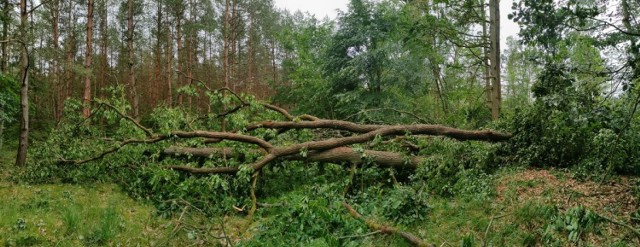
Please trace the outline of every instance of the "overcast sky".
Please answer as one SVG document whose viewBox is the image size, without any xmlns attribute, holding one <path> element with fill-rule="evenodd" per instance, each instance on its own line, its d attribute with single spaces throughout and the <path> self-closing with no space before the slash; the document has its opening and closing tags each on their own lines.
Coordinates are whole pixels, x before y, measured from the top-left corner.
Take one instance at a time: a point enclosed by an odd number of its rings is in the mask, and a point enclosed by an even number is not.
<svg viewBox="0 0 640 247">
<path fill-rule="evenodd" d="M 304 12 L 308 12 L 316 16 L 316 18 L 321 19 L 327 16 L 333 20 L 337 15 L 337 9 L 344 11 L 346 11 L 349 0 L 320 0 L 322 1 L 314 0 L 275 0 L 275 5 L 280 8 L 287 9 L 293 12 L 300 10 Z M 501 16 L 501 40 L 502 38 L 501 46 L 502 50 L 506 49 L 505 41 L 508 36 L 517 36 L 519 28 L 516 24 L 507 18 L 508 14 L 510 13 L 513 0 L 500 0 Z"/>
</svg>

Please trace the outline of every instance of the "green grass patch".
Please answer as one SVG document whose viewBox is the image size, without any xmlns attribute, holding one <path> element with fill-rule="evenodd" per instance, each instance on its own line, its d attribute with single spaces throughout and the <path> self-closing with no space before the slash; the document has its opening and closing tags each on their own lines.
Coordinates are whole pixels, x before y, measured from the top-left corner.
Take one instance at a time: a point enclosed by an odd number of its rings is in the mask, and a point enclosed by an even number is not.
<svg viewBox="0 0 640 247">
<path fill-rule="evenodd" d="M 173 235 L 174 239 L 164 239 L 171 231 L 172 220 L 156 217 L 156 210 L 151 206 L 142 204 L 131 199 L 120 191 L 116 185 L 102 184 L 85 186 L 69 185 L 43 185 L 33 186 L 27 185 L 3 184 L 0 188 L 0 220 L 0 245 L 7 246 L 123 246 L 155 246 L 162 242 L 164 245 L 175 246 L 184 244 L 188 238 L 186 233 L 179 232 Z"/>
</svg>

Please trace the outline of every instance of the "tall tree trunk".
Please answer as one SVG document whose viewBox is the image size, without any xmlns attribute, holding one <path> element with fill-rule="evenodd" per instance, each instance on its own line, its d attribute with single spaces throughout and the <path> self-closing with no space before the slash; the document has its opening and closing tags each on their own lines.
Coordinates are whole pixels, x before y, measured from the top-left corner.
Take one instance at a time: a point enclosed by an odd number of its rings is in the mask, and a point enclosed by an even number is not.
<svg viewBox="0 0 640 247">
<path fill-rule="evenodd" d="M 192 87 L 193 79 L 193 61 L 192 61 L 195 51 L 197 47 L 194 48 L 194 37 L 195 33 L 194 29 L 195 19 L 195 5 L 193 1 L 189 1 L 190 7 L 190 11 L 189 20 L 190 26 L 188 30 L 189 31 L 188 36 L 188 41 L 187 39 L 188 44 L 187 55 L 186 67 L 187 71 L 187 85 Z M 193 110 L 193 96 L 190 94 L 188 97 L 188 106 L 190 110 Z"/>
<path fill-rule="evenodd" d="M 629 64 L 632 70 L 633 76 L 632 74 L 633 79 L 640 77 L 640 50 L 638 46 L 640 46 L 637 42 L 637 37 L 631 36 L 633 35 L 628 35 L 630 43 L 628 50 L 630 54 L 629 55 Z M 622 21 L 623 25 L 627 31 L 633 33 L 637 33 L 637 29 L 634 29 L 633 25 L 631 24 L 631 20 L 632 16 L 628 0 L 622 0 L 621 3 Z"/>
<path fill-rule="evenodd" d="M 107 0 L 102 0 L 100 7 L 100 28 L 99 26 L 101 36 L 100 47 L 101 47 L 100 52 L 101 65 L 100 72 L 99 88 L 104 88 L 106 85 L 107 69 L 109 68 L 108 53 L 108 36 L 107 27 L 108 23 Z M 97 97 L 103 97 L 102 91 L 101 89 Z"/>
<path fill-rule="evenodd" d="M 490 52 L 491 72 L 492 104 L 491 110 L 492 114 L 492 119 L 497 120 L 500 115 L 501 93 L 501 69 L 500 62 L 501 64 L 500 53 L 501 55 L 500 46 L 500 23 L 499 0 L 490 0 L 490 6 L 489 6 L 491 25 L 490 32 L 491 54 Z"/>
<path fill-rule="evenodd" d="M 231 42 L 231 50 L 229 58 L 230 58 L 230 71 L 229 78 L 231 86 L 233 91 L 237 91 L 236 69 L 237 63 L 236 57 L 237 55 L 237 39 L 239 20 L 237 12 L 237 1 L 233 1 L 232 4 L 230 21 L 231 21 L 230 33 L 231 37 L 230 36 Z"/>
<path fill-rule="evenodd" d="M 165 56 L 167 60 L 166 79 L 167 84 L 168 88 L 168 104 L 170 107 L 173 106 L 173 67 L 172 69 L 173 61 L 173 44 L 171 34 L 172 33 L 169 26 L 167 26 L 166 33 L 167 38 L 166 43 Z M 169 23 L 168 18 L 169 18 L 167 14 L 167 23 Z"/>
<path fill-rule="evenodd" d="M 64 101 L 71 96 L 71 87 L 74 76 L 73 69 L 74 57 L 77 50 L 76 43 L 75 24 L 73 12 L 73 5 L 68 1 L 68 13 L 67 24 L 66 29 L 68 30 L 68 34 L 64 41 L 68 44 L 65 47 L 66 53 L 65 70 Z"/>
<path fill-rule="evenodd" d="M 183 11 L 181 5 L 176 11 L 176 29 L 177 35 L 176 40 L 177 38 L 177 68 L 178 72 L 177 79 L 177 86 L 179 89 L 182 85 L 182 77 L 183 79 L 182 73 L 184 73 L 182 66 L 183 58 L 182 60 L 183 55 L 182 38 L 182 19 Z M 183 104 L 183 94 L 178 94 L 178 103 L 181 107 Z"/>
<path fill-rule="evenodd" d="M 27 39 L 28 17 L 27 3 L 26 0 L 20 0 L 20 42 L 22 42 L 22 49 L 20 62 L 21 68 L 21 80 L 20 103 L 21 109 L 19 145 L 16 160 L 16 166 L 25 166 L 28 146 L 29 124 L 29 97 L 28 93 L 29 87 L 29 76 L 28 72 L 29 68 L 29 64 Z"/>
<path fill-rule="evenodd" d="M 250 12 L 249 17 L 249 21 L 247 49 L 247 75 L 245 80 L 245 84 L 244 91 L 248 93 L 255 93 L 252 91 L 253 81 L 253 75 L 252 71 L 254 66 L 253 65 L 254 61 L 253 60 L 254 53 L 253 55 L 254 30 L 254 23 L 253 12 Z"/>
<path fill-rule="evenodd" d="M 137 92 L 137 88 L 134 67 L 134 49 L 133 45 L 134 39 L 133 7 L 133 0 L 128 0 L 128 11 L 127 24 L 128 30 L 127 34 L 128 54 L 129 58 L 128 65 L 128 75 L 131 87 L 133 99 L 133 115 L 136 120 L 139 120 L 140 115 L 139 114 L 139 96 Z"/>
<path fill-rule="evenodd" d="M 230 0 L 225 0 L 225 7 L 224 28 L 224 39 L 224 65 L 225 77 L 224 79 L 225 87 L 229 87 L 229 79 L 230 73 L 229 68 L 230 70 L 229 61 L 229 41 L 230 37 L 229 32 L 230 32 L 229 28 L 230 10 Z"/>
<path fill-rule="evenodd" d="M 61 106 L 64 100 L 62 93 L 62 87 L 60 79 L 60 57 L 58 56 L 59 48 L 59 4 L 59 0 L 55 0 L 51 2 L 52 7 L 51 11 L 52 16 L 53 44 L 53 75 L 54 79 L 53 82 L 55 86 L 54 105 L 54 118 L 57 122 L 60 119 L 62 107 Z"/>
<path fill-rule="evenodd" d="M 163 16 L 162 7 L 161 3 L 157 2 L 156 25 L 156 40 L 155 55 L 155 59 L 154 86 L 153 104 L 156 105 L 160 97 L 159 97 L 162 78 L 163 77 L 162 72 L 163 65 L 162 60 L 162 32 L 163 28 L 162 23 Z"/>
<path fill-rule="evenodd" d="M 84 86 L 84 105 L 83 116 L 87 119 L 90 115 L 91 88 L 91 69 L 92 47 L 93 25 L 93 10 L 94 4 L 93 0 L 88 0 L 87 28 L 86 47 L 85 62 L 84 67 L 86 71 Z"/>
<path fill-rule="evenodd" d="M 225 76 L 224 81 L 225 87 L 229 88 L 230 70 L 229 59 L 230 31 L 229 26 L 230 28 L 230 0 L 225 0 L 225 6 L 224 29 L 224 33 L 223 37 L 224 41 L 224 66 Z M 221 127 L 222 131 L 226 131 L 226 120 L 223 118 L 221 121 Z M 223 111 L 226 111 L 226 105 L 223 104 Z M 223 91 L 223 95 L 226 96 L 227 91 Z"/>
<path fill-rule="evenodd" d="M 2 33 L 2 40 L 8 40 L 9 29 L 10 25 L 10 21 L 9 14 L 12 8 L 12 7 L 8 0 L 2 0 L 2 10 L 3 14 L 2 19 L 2 26 L 3 30 Z M 0 71 L 5 72 L 8 68 L 8 56 L 9 58 L 8 49 L 8 42 L 1 42 L 1 48 L 2 56 L 0 60 Z"/>
<path fill-rule="evenodd" d="M 493 92 L 491 82 L 491 68 L 489 60 L 490 55 L 490 46 L 488 30 L 489 28 L 488 26 L 489 22 L 486 16 L 486 6 L 484 0 L 480 0 L 479 2 L 482 9 L 481 13 L 482 25 L 482 47 L 483 55 L 482 57 L 485 87 L 485 93 L 487 105 L 490 110 L 493 106 L 493 98 L 492 96 Z"/>
</svg>

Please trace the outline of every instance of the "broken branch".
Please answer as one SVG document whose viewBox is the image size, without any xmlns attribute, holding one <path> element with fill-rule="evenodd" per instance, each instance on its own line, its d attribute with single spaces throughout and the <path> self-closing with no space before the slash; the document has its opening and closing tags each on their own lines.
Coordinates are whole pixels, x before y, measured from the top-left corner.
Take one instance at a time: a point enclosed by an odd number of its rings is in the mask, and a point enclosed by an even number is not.
<svg viewBox="0 0 640 247">
<path fill-rule="evenodd" d="M 374 230 L 379 231 L 384 234 L 395 234 L 399 235 L 408 242 L 414 246 L 426 246 L 435 247 L 435 245 L 426 243 L 421 239 L 414 235 L 410 233 L 402 231 L 394 227 L 377 223 L 373 221 L 367 219 L 359 213 L 348 204 L 346 202 L 342 202 L 342 205 L 348 210 L 349 214 L 358 219 L 362 221 L 369 227 Z"/>
</svg>

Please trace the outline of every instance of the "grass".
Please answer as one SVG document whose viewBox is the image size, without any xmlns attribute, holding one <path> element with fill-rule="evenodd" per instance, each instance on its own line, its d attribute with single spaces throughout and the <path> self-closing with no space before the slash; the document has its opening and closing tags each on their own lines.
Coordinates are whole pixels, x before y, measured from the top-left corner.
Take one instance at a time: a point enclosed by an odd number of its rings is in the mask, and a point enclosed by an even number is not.
<svg viewBox="0 0 640 247">
<path fill-rule="evenodd" d="M 40 185 L 36 186 L 22 185 L 0 186 L 0 215 L 0 244 L 8 246 L 29 246 L 33 245 L 46 246 L 80 246 L 87 245 L 156 246 L 167 234 L 167 230 L 163 226 L 171 222 L 155 216 L 155 211 L 153 207 L 136 202 L 124 195 L 116 186 L 107 184 L 87 186 L 65 185 Z"/>
<path fill-rule="evenodd" d="M 0 152 L 0 184 L 0 246 L 181 246 L 188 245 L 212 246 L 197 239 L 190 239 L 189 231 L 182 227 L 177 227 L 184 219 L 158 217 L 155 207 L 131 199 L 114 184 L 71 185 L 67 184 L 35 185 L 16 184 L 9 180 L 9 175 L 7 171 L 11 170 L 14 153 L 6 149 Z"/>
</svg>

